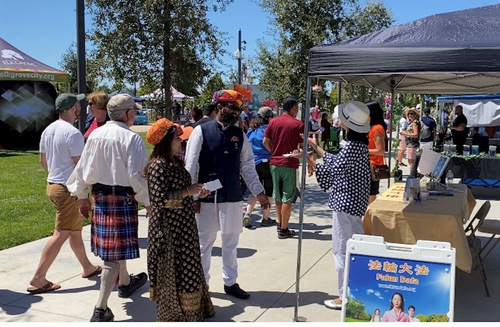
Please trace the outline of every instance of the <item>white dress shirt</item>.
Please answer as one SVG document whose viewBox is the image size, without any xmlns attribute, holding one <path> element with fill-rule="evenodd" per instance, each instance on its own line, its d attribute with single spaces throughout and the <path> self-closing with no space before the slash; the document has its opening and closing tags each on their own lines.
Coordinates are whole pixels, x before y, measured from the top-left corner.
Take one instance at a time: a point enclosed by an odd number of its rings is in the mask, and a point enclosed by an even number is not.
<svg viewBox="0 0 500 327">
<path fill-rule="evenodd" d="M 86 199 L 90 190 L 90 186 L 97 183 L 113 186 L 117 186 L 132 187 L 137 201 L 149 206 L 149 199 L 147 181 L 142 175 L 143 170 L 147 163 L 148 157 L 147 151 L 144 143 L 140 135 L 130 130 L 128 126 L 123 122 L 109 121 L 106 124 L 93 131 L 89 136 L 79 162 L 78 163 L 68 181 L 67 187 L 69 191 L 80 199 Z"/>
</svg>

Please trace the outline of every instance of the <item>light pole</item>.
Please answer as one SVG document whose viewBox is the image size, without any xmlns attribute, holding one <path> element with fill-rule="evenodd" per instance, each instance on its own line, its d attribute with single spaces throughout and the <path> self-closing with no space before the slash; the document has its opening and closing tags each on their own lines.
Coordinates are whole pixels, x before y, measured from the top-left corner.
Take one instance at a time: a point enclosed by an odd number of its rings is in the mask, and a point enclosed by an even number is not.
<svg viewBox="0 0 500 327">
<path fill-rule="evenodd" d="M 237 60 L 238 58 L 238 84 L 241 85 L 241 29 L 239 29 L 238 34 L 238 55 L 239 53 Z"/>
<path fill-rule="evenodd" d="M 242 42 L 241 37 L 241 29 L 239 29 L 238 34 L 238 48 L 236 52 L 235 51 L 235 55 L 238 61 L 238 84 L 240 84 L 241 86 L 242 80 L 242 67 L 241 63 L 242 55 L 242 43 L 244 44 L 248 43 L 247 42 L 243 40 Z"/>
</svg>

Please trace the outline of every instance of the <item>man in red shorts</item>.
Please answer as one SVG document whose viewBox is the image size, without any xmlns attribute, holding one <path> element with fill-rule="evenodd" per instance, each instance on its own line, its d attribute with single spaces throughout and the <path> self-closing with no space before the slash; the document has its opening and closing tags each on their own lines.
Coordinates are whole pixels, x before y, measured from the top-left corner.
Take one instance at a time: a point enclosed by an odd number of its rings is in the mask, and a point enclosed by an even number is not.
<svg viewBox="0 0 500 327">
<path fill-rule="evenodd" d="M 297 234 L 288 228 L 288 224 L 292 209 L 292 203 L 296 190 L 296 171 L 299 167 L 299 158 L 282 156 L 288 154 L 298 149 L 298 145 L 302 143 L 303 139 L 301 135 L 304 129 L 304 123 L 296 119 L 298 112 L 298 100 L 291 98 L 286 98 L 283 104 L 284 114 L 271 120 L 264 134 L 263 144 L 271 153 L 270 166 L 273 182 L 273 197 L 276 203 L 276 207 L 278 224 L 278 239 L 291 238 Z"/>
</svg>

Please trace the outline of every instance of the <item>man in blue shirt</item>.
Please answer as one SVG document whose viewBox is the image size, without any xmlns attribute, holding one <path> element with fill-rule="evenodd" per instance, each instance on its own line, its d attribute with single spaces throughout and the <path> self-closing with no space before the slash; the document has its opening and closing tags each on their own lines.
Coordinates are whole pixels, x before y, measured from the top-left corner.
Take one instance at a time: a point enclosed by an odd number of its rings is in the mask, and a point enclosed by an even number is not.
<svg viewBox="0 0 500 327">
<path fill-rule="evenodd" d="M 420 146 L 422 149 L 425 148 L 432 150 L 435 144 L 436 128 L 436 122 L 433 118 L 429 116 L 430 114 L 430 108 L 426 107 L 423 110 L 423 115 L 421 119 L 422 125 L 421 137 L 420 142 Z"/>
</svg>

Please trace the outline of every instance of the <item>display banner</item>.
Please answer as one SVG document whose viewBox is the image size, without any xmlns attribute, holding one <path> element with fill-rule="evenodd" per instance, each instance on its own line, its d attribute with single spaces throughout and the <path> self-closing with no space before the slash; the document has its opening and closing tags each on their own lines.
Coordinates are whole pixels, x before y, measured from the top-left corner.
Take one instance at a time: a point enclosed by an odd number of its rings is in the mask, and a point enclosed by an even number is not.
<svg viewBox="0 0 500 327">
<path fill-rule="evenodd" d="M 453 322 L 455 278 L 455 250 L 447 242 L 418 241 L 416 245 L 385 243 L 381 236 L 355 235 L 347 243 L 346 270 L 344 280 L 344 287 L 342 315 L 342 321 L 351 322 Z"/>
</svg>

